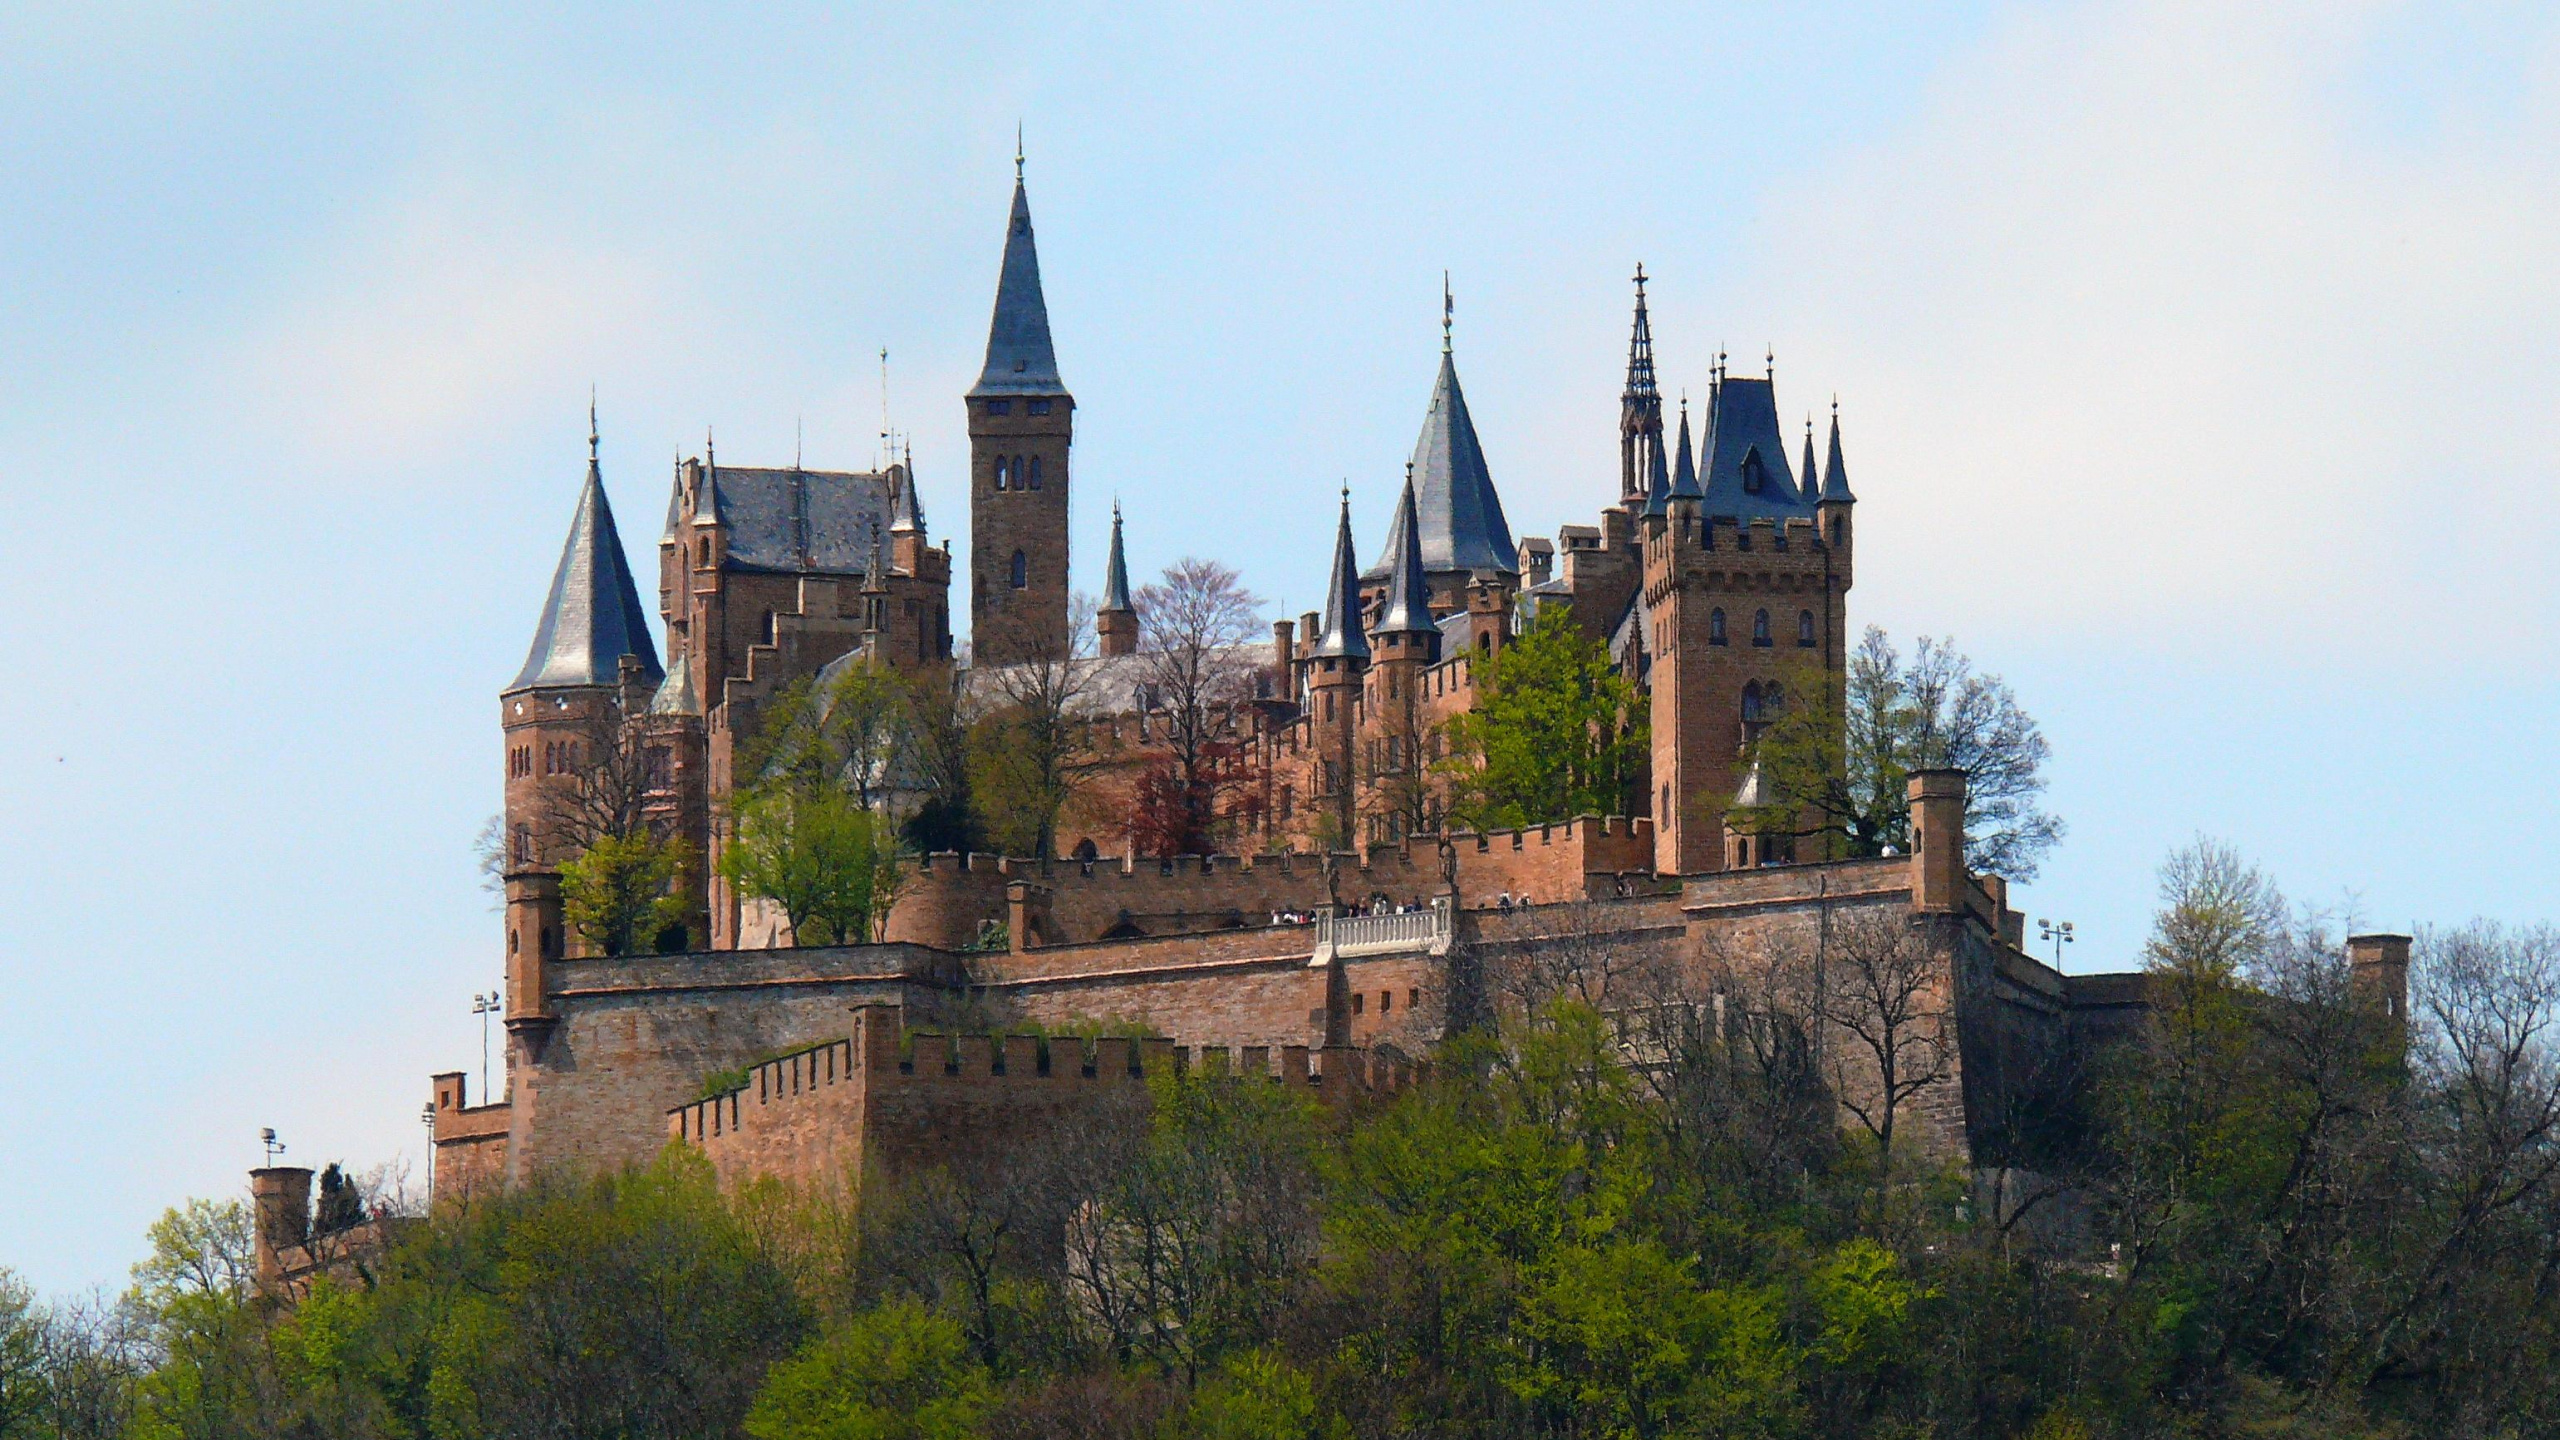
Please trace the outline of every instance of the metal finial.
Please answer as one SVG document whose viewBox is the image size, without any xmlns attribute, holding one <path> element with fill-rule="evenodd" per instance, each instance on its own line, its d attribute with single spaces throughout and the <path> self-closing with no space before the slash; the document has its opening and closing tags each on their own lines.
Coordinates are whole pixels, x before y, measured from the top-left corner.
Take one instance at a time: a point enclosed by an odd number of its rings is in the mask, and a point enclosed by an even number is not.
<svg viewBox="0 0 2560 1440">
<path fill-rule="evenodd" d="M 1772 344 L 1766 351 L 1765 358 L 1765 373 L 1768 379 L 1774 380 L 1774 349 Z"/>
<path fill-rule="evenodd" d="M 1016 160 L 1018 185 L 1022 183 L 1024 176 L 1024 162 L 1025 156 L 1023 140 L 1023 129 L 1022 122 L 1017 120 L 1017 149 Z"/>
<path fill-rule="evenodd" d="M 599 436 L 597 418 L 596 387 L 591 381 L 590 414 L 590 457 L 592 465 L 598 459 Z"/>
<path fill-rule="evenodd" d="M 712 427 L 706 426 L 705 466 L 711 468 L 716 468 L 716 454 Z"/>
<path fill-rule="evenodd" d="M 1647 279 L 1643 263 L 1637 262 L 1633 280 L 1638 292 L 1638 299 L 1642 300 L 1644 287 Z"/>
<path fill-rule="evenodd" d="M 1831 404 L 1831 409 L 1835 423 L 1839 412 L 1839 399 L 1835 391 Z"/>
<path fill-rule="evenodd" d="M 1443 318 L 1444 338 L 1444 354 L 1451 353 L 1454 309 L 1454 300 L 1448 271 L 1444 269 L 1444 314 Z"/>
<path fill-rule="evenodd" d="M 1349 492 L 1346 478 L 1341 485 L 1341 501 L 1342 507 L 1347 513 Z"/>
</svg>

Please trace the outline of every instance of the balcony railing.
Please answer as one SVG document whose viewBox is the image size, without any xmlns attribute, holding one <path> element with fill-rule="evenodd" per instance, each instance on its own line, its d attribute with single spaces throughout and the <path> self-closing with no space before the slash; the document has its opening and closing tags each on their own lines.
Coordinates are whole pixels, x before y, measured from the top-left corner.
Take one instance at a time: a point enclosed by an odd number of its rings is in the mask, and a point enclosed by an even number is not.
<svg viewBox="0 0 2560 1440">
<path fill-rule="evenodd" d="M 1452 917 L 1445 901 L 1436 901 L 1426 910 L 1359 916 L 1321 916 L 1317 919 L 1315 950 L 1312 963 L 1321 964 L 1333 959 L 1402 953 L 1448 954 L 1452 935 Z"/>
</svg>

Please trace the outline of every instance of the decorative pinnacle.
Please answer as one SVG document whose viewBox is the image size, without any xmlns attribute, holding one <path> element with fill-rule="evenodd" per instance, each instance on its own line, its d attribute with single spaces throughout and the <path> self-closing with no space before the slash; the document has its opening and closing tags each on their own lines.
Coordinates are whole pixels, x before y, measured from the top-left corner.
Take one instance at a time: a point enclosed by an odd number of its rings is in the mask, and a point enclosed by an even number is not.
<svg viewBox="0 0 2560 1440">
<path fill-rule="evenodd" d="M 1767 348 L 1765 356 L 1765 373 L 1767 377 L 1773 380 L 1774 376 L 1774 348 L 1772 344 Z"/>
<path fill-rule="evenodd" d="M 1450 285 L 1449 272 L 1444 269 L 1444 314 L 1443 318 L 1444 340 L 1444 354 L 1451 353 L 1454 306 L 1453 292 Z"/>
<path fill-rule="evenodd" d="M 1017 149 L 1016 160 L 1018 185 L 1023 182 L 1024 172 L 1024 158 L 1023 131 L 1022 122 L 1017 120 Z"/>
<path fill-rule="evenodd" d="M 591 465 L 595 463 L 598 457 L 599 437 L 597 419 L 596 388 L 591 382 L 590 413 L 590 455 Z"/>
<path fill-rule="evenodd" d="M 1640 300 L 1647 278 L 1643 264 L 1640 260 L 1637 264 L 1633 279 L 1639 293 Z"/>
</svg>

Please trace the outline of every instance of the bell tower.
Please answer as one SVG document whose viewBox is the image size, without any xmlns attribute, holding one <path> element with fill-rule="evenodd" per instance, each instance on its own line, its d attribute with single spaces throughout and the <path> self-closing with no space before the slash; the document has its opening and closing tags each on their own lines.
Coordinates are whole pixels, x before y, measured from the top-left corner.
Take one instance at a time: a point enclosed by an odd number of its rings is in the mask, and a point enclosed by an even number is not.
<svg viewBox="0 0 2560 1440">
<path fill-rule="evenodd" d="M 1068 532 L 1073 401 L 1059 376 L 1043 299 L 1020 152 L 999 282 L 982 375 L 966 397 L 971 451 L 972 644 L 975 662 L 985 666 L 1063 660 L 1068 646 Z"/>
</svg>

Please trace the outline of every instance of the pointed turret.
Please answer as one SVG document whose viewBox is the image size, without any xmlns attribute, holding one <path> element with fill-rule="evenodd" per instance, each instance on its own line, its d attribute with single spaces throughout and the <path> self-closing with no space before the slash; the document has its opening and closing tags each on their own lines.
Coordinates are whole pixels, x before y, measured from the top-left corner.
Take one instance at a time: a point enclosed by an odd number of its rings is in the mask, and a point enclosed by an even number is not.
<svg viewBox="0 0 2560 1440">
<path fill-rule="evenodd" d="M 1643 268 L 1639 263 L 1634 276 L 1636 291 L 1626 382 L 1622 397 L 1621 437 L 1622 447 L 1622 501 L 1648 500 L 1660 487 L 1657 482 L 1666 470 L 1663 452 L 1661 402 L 1657 383 Z"/>
<path fill-rule="evenodd" d="M 925 529 L 920 503 L 916 495 L 911 456 L 906 462 L 891 467 L 891 513 L 890 534 L 897 535 L 920 533 Z"/>
<path fill-rule="evenodd" d="M 1855 504 L 1846 475 L 1839 424 L 1838 408 L 1835 400 L 1829 436 L 1828 459 L 1822 483 L 1820 501 L 1824 504 Z"/>
<path fill-rule="evenodd" d="M 1064 388 L 1057 368 L 1044 301 L 1026 191 L 1018 166 L 999 283 L 981 377 L 970 393 L 973 398 L 993 395 L 1062 393 Z"/>
<path fill-rule="evenodd" d="M 590 461 L 575 514 L 526 663 L 504 694 L 532 688 L 599 687 L 617 684 L 621 658 L 632 656 L 653 685 L 664 677 L 602 484 L 591 417 Z"/>
<path fill-rule="evenodd" d="M 1098 648 L 1104 656 L 1128 655 L 1135 652 L 1138 635 L 1138 619 L 1132 600 L 1125 561 L 1121 511 L 1115 500 L 1104 591 L 1095 619 Z"/>
<path fill-rule="evenodd" d="M 1329 579 L 1322 631 L 1310 653 L 1310 658 L 1366 661 L 1371 654 L 1361 624 L 1360 578 L 1353 555 L 1347 486 L 1343 492 L 1337 530 L 1336 547 Z"/>
<path fill-rule="evenodd" d="M 649 711 L 652 715 L 700 718 L 702 712 L 691 676 L 691 665 L 678 658 L 650 702 Z"/>
<path fill-rule="evenodd" d="M 1669 499 L 1678 498 L 1697 498 L 1700 494 L 1696 470 L 1688 409 L 1685 394 L 1681 402 L 1674 472 L 1667 483 L 1656 486 L 1648 502 L 1647 513 L 1658 514 L 1667 513 Z"/>
<path fill-rule="evenodd" d="M 1368 630 L 1372 641 L 1382 641 L 1391 636 L 1421 635 L 1437 639 L 1438 627 L 1431 610 L 1430 595 L 1420 549 L 1413 479 L 1408 470 L 1395 529 L 1402 539 L 1396 550 L 1376 623 Z"/>
<path fill-rule="evenodd" d="M 1515 545 L 1454 369 L 1453 354 L 1445 347 L 1430 406 L 1412 457 L 1420 549 L 1430 575 L 1467 577 L 1482 569 L 1516 577 L 1520 569 Z M 1391 569 L 1404 539 L 1397 530 L 1363 579 L 1384 579 Z M 1404 524 L 1401 510 L 1396 525 Z"/>
<path fill-rule="evenodd" d="M 1813 497 L 1817 488 L 1818 471 L 1814 444 L 1814 428 L 1812 416 L 1808 415 L 1801 463 L 1799 472 L 1803 492 L 1809 499 Z"/>
</svg>

